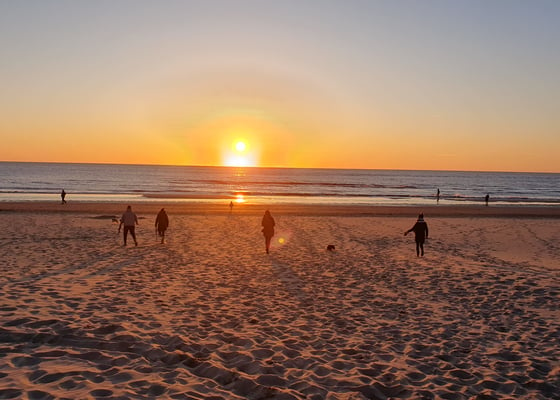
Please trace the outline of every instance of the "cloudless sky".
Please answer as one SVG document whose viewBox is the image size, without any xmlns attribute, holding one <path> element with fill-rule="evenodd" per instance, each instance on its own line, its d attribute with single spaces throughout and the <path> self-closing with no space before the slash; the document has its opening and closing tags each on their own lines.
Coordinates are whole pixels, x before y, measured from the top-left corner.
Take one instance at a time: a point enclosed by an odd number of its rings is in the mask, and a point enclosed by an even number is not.
<svg viewBox="0 0 560 400">
<path fill-rule="evenodd" d="M 0 160 L 201 165 L 222 165 L 234 162 L 263 166 L 524 171 L 560 172 L 560 0 L 379 1 L 371 0 L 254 0 L 147 1 L 135 0 L 64 1 L 0 0 Z M 243 153 L 234 149 L 239 140 L 247 144 Z"/>
</svg>

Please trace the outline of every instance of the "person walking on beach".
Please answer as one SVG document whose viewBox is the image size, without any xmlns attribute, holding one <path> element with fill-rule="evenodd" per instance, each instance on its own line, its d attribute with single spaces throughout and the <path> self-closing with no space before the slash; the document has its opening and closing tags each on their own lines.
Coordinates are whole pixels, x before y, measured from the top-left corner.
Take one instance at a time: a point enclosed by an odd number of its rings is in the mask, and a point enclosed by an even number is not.
<svg viewBox="0 0 560 400">
<path fill-rule="evenodd" d="M 415 234 L 416 250 L 417 256 L 424 256 L 424 243 L 428 236 L 428 227 L 426 222 L 424 220 L 422 212 L 418 217 L 417 221 L 413 227 L 404 233 L 405 237 L 409 233 L 413 231 Z"/>
<path fill-rule="evenodd" d="M 159 236 L 161 237 L 161 244 L 165 243 L 164 242 L 165 232 L 169 225 L 169 220 L 165 210 L 162 208 L 157 215 L 155 222 L 155 227 Z"/>
<path fill-rule="evenodd" d="M 65 199 L 66 195 L 66 193 L 64 189 L 62 189 L 61 194 L 61 204 L 65 204 L 67 203 Z"/>
<path fill-rule="evenodd" d="M 136 239 L 135 230 L 135 225 L 138 225 L 138 219 L 136 215 L 132 210 L 130 204 L 126 210 L 123 214 L 120 220 L 120 223 L 118 231 L 119 232 L 121 231 L 121 227 L 124 225 L 123 235 L 124 245 L 125 247 L 127 244 L 127 240 L 128 232 L 130 232 L 136 247 L 138 244 Z"/>
<path fill-rule="evenodd" d="M 490 194 L 486 194 L 485 199 L 485 205 L 488 206 L 490 196 L 488 195 Z"/>
<path fill-rule="evenodd" d="M 274 219 L 269 211 L 270 210 L 266 210 L 262 219 L 261 225 L 263 226 L 262 230 L 265 240 L 265 245 L 266 253 L 269 254 L 270 244 L 271 240 L 274 235 L 275 220 Z"/>
</svg>

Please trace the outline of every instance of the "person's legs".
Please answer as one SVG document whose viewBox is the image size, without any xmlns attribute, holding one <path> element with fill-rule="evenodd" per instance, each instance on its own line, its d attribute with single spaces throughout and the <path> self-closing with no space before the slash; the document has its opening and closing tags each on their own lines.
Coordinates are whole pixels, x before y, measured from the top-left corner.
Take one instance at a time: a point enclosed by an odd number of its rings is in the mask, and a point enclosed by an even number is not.
<svg viewBox="0 0 560 400">
<path fill-rule="evenodd" d="M 420 242 L 417 241 L 416 244 L 416 253 L 418 257 L 420 254 Z"/>
<path fill-rule="evenodd" d="M 124 244 L 126 247 L 127 243 L 127 239 L 129 228 L 130 227 L 124 226 L 123 233 L 123 238 Z"/>
<path fill-rule="evenodd" d="M 159 231 L 159 235 L 161 238 L 161 242 L 163 245 L 164 241 L 165 235 L 165 230 L 159 230 L 158 233 Z"/>
<path fill-rule="evenodd" d="M 135 246 L 137 246 L 137 242 L 135 234 L 135 227 L 133 226 L 129 228 L 130 230 L 131 235 L 134 240 Z"/>
<path fill-rule="evenodd" d="M 268 255 L 270 246 L 271 238 L 272 237 L 267 236 L 265 236 L 265 242 L 266 252 Z"/>
<path fill-rule="evenodd" d="M 421 256 L 424 256 L 424 248 L 423 246 L 424 242 L 420 242 L 419 245 L 420 243 Z"/>
</svg>

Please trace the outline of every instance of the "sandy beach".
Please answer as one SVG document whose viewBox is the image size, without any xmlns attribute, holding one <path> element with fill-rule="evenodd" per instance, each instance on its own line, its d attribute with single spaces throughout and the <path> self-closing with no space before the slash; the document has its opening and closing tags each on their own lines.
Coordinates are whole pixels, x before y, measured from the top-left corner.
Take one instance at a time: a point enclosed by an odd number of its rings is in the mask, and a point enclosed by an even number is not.
<svg viewBox="0 0 560 400">
<path fill-rule="evenodd" d="M 278 227 L 270 255 L 265 254 L 260 222 L 264 206 L 235 205 L 232 213 L 223 205 L 132 204 L 141 221 L 137 230 L 139 246 L 124 246 L 112 217 L 121 215 L 127 205 L 113 204 L 1 203 L 0 214 L 0 399 L 418 399 L 560 399 L 560 210 L 550 207 L 331 207 L 270 206 Z M 413 225 L 418 211 L 423 211 L 430 229 L 425 257 L 416 257 L 413 236 L 402 233 Z M 164 205 L 171 218 L 166 243 L 161 245 L 153 230 L 156 213 Z M 328 244 L 337 246 L 334 252 L 325 251 Z"/>
</svg>

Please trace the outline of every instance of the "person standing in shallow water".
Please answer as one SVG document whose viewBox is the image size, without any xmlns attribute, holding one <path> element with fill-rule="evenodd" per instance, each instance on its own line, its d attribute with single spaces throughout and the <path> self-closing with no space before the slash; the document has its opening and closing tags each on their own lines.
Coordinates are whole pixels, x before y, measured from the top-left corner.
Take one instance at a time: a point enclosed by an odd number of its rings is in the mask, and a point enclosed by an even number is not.
<svg viewBox="0 0 560 400">
<path fill-rule="evenodd" d="M 61 194 L 61 204 L 65 204 L 67 203 L 65 199 L 66 195 L 66 193 L 64 189 L 62 189 Z"/>
<path fill-rule="evenodd" d="M 156 218 L 155 222 L 155 226 L 158 234 L 161 238 L 161 243 L 164 244 L 165 232 L 169 225 L 169 220 L 165 210 L 162 208 L 159 212 Z"/>
<path fill-rule="evenodd" d="M 127 240 L 128 232 L 130 232 L 136 246 L 138 246 L 135 233 L 135 225 L 138 225 L 138 219 L 136 215 L 132 210 L 130 204 L 126 210 L 123 214 L 121 218 L 119 227 L 118 232 L 120 232 L 123 225 L 124 225 L 123 235 L 124 245 L 125 247 L 127 244 Z"/>
<path fill-rule="evenodd" d="M 490 194 L 486 194 L 485 199 L 485 205 L 488 206 L 490 196 L 488 195 Z"/>
<path fill-rule="evenodd" d="M 275 220 L 274 219 L 268 210 L 266 210 L 261 223 L 262 227 L 262 231 L 265 238 L 265 246 L 267 255 L 269 252 L 271 240 L 274 235 Z"/>
<path fill-rule="evenodd" d="M 424 243 L 426 238 L 428 238 L 428 227 L 426 223 L 423 218 L 423 214 L 420 214 L 417 221 L 413 227 L 404 233 L 405 237 L 409 233 L 413 231 L 415 233 L 416 251 L 417 256 L 424 256 Z"/>
</svg>

